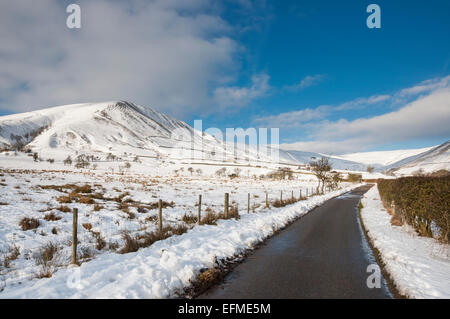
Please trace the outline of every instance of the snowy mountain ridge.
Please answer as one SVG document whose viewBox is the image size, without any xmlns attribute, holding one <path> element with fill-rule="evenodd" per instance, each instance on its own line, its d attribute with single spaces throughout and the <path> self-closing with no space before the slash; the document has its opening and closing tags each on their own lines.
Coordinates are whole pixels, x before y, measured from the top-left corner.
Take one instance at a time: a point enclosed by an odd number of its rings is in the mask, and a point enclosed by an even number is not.
<svg viewBox="0 0 450 319">
<path fill-rule="evenodd" d="M 196 130 L 184 122 L 161 113 L 151 108 L 124 101 L 110 101 L 99 103 L 88 103 L 59 106 L 26 113 L 9 115 L 0 117 L 0 149 L 20 149 L 27 148 L 57 159 L 64 159 L 68 154 L 89 153 L 112 153 L 118 155 L 127 154 L 135 156 L 184 160 L 237 163 L 250 160 L 267 163 L 275 166 L 281 163 L 293 165 L 307 164 L 323 156 L 328 157 L 334 169 L 358 171 L 365 171 L 370 164 L 378 171 L 411 172 L 421 168 L 426 171 L 448 168 L 450 155 L 447 141 L 442 149 L 436 147 L 408 150 L 357 153 L 336 156 L 311 152 L 279 150 L 279 158 L 269 154 L 261 154 L 254 146 L 237 145 L 235 150 L 228 150 L 224 142 L 210 135 Z"/>
</svg>

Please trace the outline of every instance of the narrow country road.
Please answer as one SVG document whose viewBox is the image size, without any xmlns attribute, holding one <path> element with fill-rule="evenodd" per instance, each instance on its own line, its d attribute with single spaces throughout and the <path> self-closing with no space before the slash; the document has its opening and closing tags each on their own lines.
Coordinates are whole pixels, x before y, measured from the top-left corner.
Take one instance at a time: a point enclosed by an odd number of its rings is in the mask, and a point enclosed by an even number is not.
<svg viewBox="0 0 450 319">
<path fill-rule="evenodd" d="M 383 277 L 381 281 L 381 288 L 368 289 L 366 282 L 368 277 L 371 273 L 367 272 L 367 266 L 376 262 L 362 231 L 358 218 L 358 204 L 361 197 L 371 187 L 363 186 L 342 196 L 332 199 L 309 213 L 269 240 L 260 248 L 256 250 L 243 262 L 227 275 L 223 283 L 209 290 L 198 298 L 384 298 L 393 298 Z"/>
</svg>

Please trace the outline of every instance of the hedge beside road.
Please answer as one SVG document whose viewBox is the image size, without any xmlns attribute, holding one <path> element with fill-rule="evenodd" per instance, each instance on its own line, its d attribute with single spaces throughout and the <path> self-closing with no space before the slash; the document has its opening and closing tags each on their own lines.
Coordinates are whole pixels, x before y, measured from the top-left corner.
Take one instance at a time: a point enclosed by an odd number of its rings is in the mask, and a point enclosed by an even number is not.
<svg viewBox="0 0 450 319">
<path fill-rule="evenodd" d="M 382 179 L 378 180 L 378 189 L 382 200 L 384 204 L 394 215 L 394 217 L 412 226 L 420 235 L 432 237 L 433 233 L 438 236 L 440 240 L 446 243 L 450 243 L 450 175 L 443 177 L 406 177 L 395 179 Z M 435 233 L 437 229 L 438 234 Z"/>
</svg>

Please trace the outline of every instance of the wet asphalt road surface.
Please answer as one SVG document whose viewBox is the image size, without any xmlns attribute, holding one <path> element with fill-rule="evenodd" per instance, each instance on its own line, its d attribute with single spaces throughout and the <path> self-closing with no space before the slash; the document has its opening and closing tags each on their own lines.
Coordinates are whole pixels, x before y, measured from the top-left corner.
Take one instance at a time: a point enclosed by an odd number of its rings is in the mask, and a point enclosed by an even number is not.
<svg viewBox="0 0 450 319">
<path fill-rule="evenodd" d="M 358 218 L 358 206 L 360 198 L 370 187 L 364 186 L 353 191 L 330 200 L 312 211 L 269 240 L 262 246 L 252 253 L 230 273 L 226 276 L 224 282 L 204 293 L 198 298 L 223 298 L 227 299 L 266 298 L 276 299 L 319 298 L 393 298 L 384 279 L 381 280 L 381 288 L 368 289 L 366 281 L 371 272 L 367 272 L 367 265 L 377 263 L 364 236 Z"/>
</svg>

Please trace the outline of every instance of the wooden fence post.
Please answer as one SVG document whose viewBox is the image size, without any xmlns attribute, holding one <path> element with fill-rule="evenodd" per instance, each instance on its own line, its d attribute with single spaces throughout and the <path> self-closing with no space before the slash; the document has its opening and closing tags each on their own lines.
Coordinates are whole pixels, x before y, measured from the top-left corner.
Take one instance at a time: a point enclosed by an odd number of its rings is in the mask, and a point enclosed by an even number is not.
<svg viewBox="0 0 450 319">
<path fill-rule="evenodd" d="M 266 190 L 266 201 L 265 199 L 266 203 L 266 208 L 270 207 L 269 206 L 268 199 L 268 193 Z"/>
<path fill-rule="evenodd" d="M 225 193 L 224 200 L 224 216 L 226 220 L 228 217 L 229 200 L 229 193 Z"/>
<path fill-rule="evenodd" d="M 198 225 L 201 225 L 201 210 L 202 200 L 202 196 L 200 193 L 198 203 Z"/>
<path fill-rule="evenodd" d="M 77 234 L 78 214 L 78 210 L 79 209 L 75 208 L 73 210 L 73 224 L 72 243 L 72 259 L 71 263 L 73 264 L 77 264 L 77 241 L 78 243 Z"/>
<path fill-rule="evenodd" d="M 250 193 L 248 193 L 248 199 L 247 212 L 249 215 L 250 211 Z"/>
<path fill-rule="evenodd" d="M 162 201 L 163 200 L 159 199 L 158 204 L 158 226 L 159 234 L 162 234 L 163 229 L 162 214 Z"/>
<path fill-rule="evenodd" d="M 284 202 L 283 201 L 283 193 L 284 192 L 280 191 L 280 203 Z"/>
<path fill-rule="evenodd" d="M 291 194 L 291 200 L 294 201 L 294 193 L 292 189 Z"/>
<path fill-rule="evenodd" d="M 302 191 L 300 188 L 299 194 L 299 198 L 301 201 L 302 197 Z"/>
</svg>

